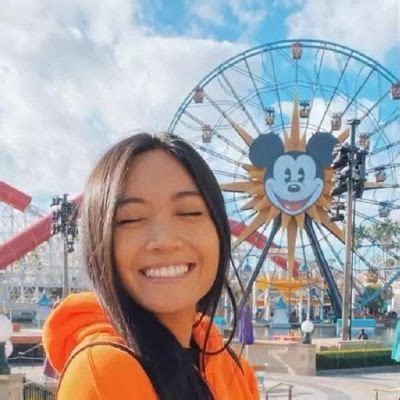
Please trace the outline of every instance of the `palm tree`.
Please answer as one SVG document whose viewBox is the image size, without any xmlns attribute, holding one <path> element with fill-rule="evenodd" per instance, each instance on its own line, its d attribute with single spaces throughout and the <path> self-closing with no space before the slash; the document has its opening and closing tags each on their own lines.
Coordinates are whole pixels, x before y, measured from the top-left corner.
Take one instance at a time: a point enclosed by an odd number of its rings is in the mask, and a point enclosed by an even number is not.
<svg viewBox="0 0 400 400">
<path fill-rule="evenodd" d="M 385 218 L 383 222 L 377 223 L 371 227 L 370 233 L 373 238 L 381 243 L 384 248 L 388 250 L 396 248 L 399 245 L 398 236 L 400 232 L 400 226 L 398 222 L 394 221 L 389 218 Z"/>
<path fill-rule="evenodd" d="M 355 227 L 353 241 L 353 248 L 356 249 L 357 249 L 362 246 L 364 238 L 367 236 L 370 236 L 370 233 L 368 228 L 363 225 L 360 225 Z"/>
</svg>

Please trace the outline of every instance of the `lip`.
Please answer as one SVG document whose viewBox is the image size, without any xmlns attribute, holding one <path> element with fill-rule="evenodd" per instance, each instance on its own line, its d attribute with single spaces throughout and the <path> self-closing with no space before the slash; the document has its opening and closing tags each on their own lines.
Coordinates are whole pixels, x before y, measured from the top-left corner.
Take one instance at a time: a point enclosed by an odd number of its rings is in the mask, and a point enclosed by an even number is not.
<svg viewBox="0 0 400 400">
<path fill-rule="evenodd" d="M 300 211 L 309 201 L 311 198 L 313 194 L 312 194 L 306 198 L 298 201 L 291 201 L 285 200 L 281 198 L 275 193 L 275 195 L 282 206 L 285 209 L 292 212 Z"/>
<path fill-rule="evenodd" d="M 197 264 L 192 262 L 175 262 L 173 263 L 159 263 L 148 266 L 139 270 L 139 275 L 144 279 L 153 283 L 170 283 L 179 282 L 183 280 L 192 273 L 192 271 L 197 268 Z M 189 265 L 189 270 L 181 276 L 173 277 L 149 277 L 145 275 L 144 271 L 151 268 L 160 268 L 164 266 L 176 266 L 179 265 Z"/>
</svg>

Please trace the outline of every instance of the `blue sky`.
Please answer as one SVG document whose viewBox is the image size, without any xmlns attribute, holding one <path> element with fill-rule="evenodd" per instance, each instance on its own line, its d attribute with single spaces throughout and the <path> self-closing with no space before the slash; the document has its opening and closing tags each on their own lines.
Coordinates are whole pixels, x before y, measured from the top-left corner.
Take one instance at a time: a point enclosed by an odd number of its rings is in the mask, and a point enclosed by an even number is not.
<svg viewBox="0 0 400 400">
<path fill-rule="evenodd" d="M 314 38 L 337 42 L 359 50 L 378 60 L 400 76 L 399 0 L 382 0 L 378 9 L 375 3 L 361 0 L 263 0 L 184 0 L 180 1 L 142 0 L 71 0 L 67 2 L 46 0 L 16 1 L 4 3 L 0 10 L 0 75 L 2 83 L 0 94 L 0 179 L 32 195 L 34 203 L 44 207 L 52 195 L 66 192 L 74 194 L 80 192 L 89 171 L 100 154 L 113 143 L 130 133 L 141 130 L 159 131 L 167 128 L 178 106 L 195 84 L 213 68 L 236 54 L 258 44 L 292 38 Z"/>
</svg>

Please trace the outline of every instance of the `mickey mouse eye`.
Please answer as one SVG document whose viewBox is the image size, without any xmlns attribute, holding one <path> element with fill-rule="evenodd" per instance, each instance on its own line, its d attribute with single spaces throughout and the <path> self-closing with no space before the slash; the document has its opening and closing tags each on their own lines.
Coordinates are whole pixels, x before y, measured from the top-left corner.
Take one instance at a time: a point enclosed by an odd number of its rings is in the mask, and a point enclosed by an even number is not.
<svg viewBox="0 0 400 400">
<path fill-rule="evenodd" d="M 299 177 L 298 182 L 302 183 L 304 180 L 305 176 L 305 172 L 303 168 L 300 168 L 298 172 Z"/>
<path fill-rule="evenodd" d="M 291 181 L 291 170 L 288 168 L 286 168 L 285 171 L 285 183 L 287 183 Z"/>
</svg>

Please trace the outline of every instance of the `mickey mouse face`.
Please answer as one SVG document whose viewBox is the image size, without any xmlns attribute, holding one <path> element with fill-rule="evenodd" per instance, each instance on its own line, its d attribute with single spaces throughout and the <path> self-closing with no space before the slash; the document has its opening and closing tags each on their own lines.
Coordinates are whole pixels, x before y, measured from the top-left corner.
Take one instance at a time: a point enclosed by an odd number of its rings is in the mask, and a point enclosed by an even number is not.
<svg viewBox="0 0 400 400">
<path fill-rule="evenodd" d="M 331 133 L 316 133 L 309 140 L 306 152 L 292 151 L 285 153 L 282 141 L 277 135 L 272 133 L 258 136 L 251 145 L 249 156 L 254 165 L 267 168 L 264 180 L 266 194 L 272 203 L 283 212 L 292 216 L 300 214 L 313 205 L 322 194 L 324 187 L 324 168 L 332 163 L 332 150 L 337 140 Z"/>
<path fill-rule="evenodd" d="M 278 157 L 274 164 L 272 173 L 267 173 L 267 178 L 265 182 L 265 189 L 271 202 L 280 209 L 290 215 L 296 215 L 304 211 L 317 201 L 323 190 L 323 180 L 316 176 L 317 172 L 317 167 L 313 158 L 307 154 L 294 152 L 290 152 Z"/>
</svg>

